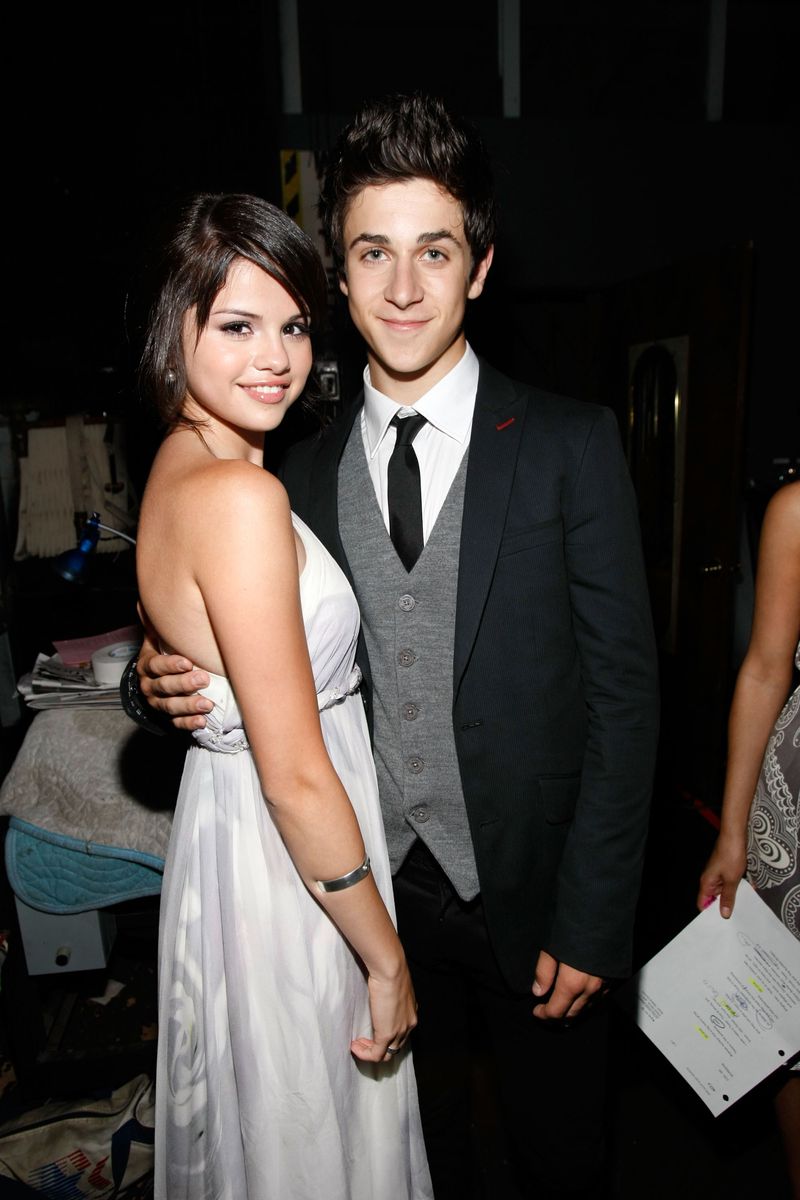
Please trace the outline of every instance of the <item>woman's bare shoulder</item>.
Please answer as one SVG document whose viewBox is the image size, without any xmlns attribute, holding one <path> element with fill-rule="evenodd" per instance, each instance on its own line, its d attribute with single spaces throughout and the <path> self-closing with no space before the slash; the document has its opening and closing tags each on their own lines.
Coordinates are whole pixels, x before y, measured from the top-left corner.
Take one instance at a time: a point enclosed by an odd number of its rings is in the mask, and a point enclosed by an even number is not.
<svg viewBox="0 0 800 1200">
<path fill-rule="evenodd" d="M 152 473 L 143 501 L 139 529 L 138 563 L 143 571 L 147 563 L 160 574 L 166 555 L 178 572 L 182 563 L 193 576 L 210 558 L 225 561 L 232 555 L 245 553 L 246 547 L 283 544 L 291 531 L 291 511 L 287 493 L 281 482 L 261 466 L 244 460 L 209 459 L 182 463 L 174 470 L 164 463 Z"/>
<path fill-rule="evenodd" d="M 280 481 L 259 466 L 242 460 L 210 460 L 191 464 L 189 469 L 164 473 L 143 509 L 137 558 L 140 594 L 143 603 L 162 640 L 213 671 L 226 673 L 210 618 L 212 607 L 216 613 L 242 611 L 246 596 L 260 596 L 286 579 L 294 587 L 298 570 L 288 497 Z"/>
<path fill-rule="evenodd" d="M 785 550 L 790 552 L 795 549 L 800 553 L 800 481 L 796 481 L 782 487 L 771 499 L 766 510 L 761 534 L 762 549 L 765 544 L 781 544 Z"/>
<path fill-rule="evenodd" d="M 278 478 L 260 465 L 244 460 L 213 459 L 197 471 L 197 481 L 222 496 L 229 494 L 251 495 L 262 500 L 267 499 L 276 502 L 287 498 L 286 490 Z"/>
<path fill-rule="evenodd" d="M 771 499 L 767 508 L 767 515 L 774 519 L 800 521 L 800 480 L 787 484 L 780 488 Z"/>
<path fill-rule="evenodd" d="M 198 489 L 202 497 L 202 508 L 208 520 L 214 524 L 224 524 L 234 518 L 245 525 L 251 537 L 258 529 L 265 531 L 276 523 L 283 525 L 289 520 L 290 506 L 287 493 L 282 483 L 272 474 L 260 466 L 241 460 L 216 460 L 203 469 L 197 481 Z"/>
<path fill-rule="evenodd" d="M 210 459 L 199 463 L 193 463 L 185 469 L 152 479 L 158 494 L 159 507 L 165 503 L 173 506 L 174 513 L 201 517 L 205 521 L 215 523 L 235 513 L 248 520 L 260 515 L 284 517 L 289 511 L 288 496 L 282 483 L 276 477 L 259 465 L 243 460 Z"/>
</svg>

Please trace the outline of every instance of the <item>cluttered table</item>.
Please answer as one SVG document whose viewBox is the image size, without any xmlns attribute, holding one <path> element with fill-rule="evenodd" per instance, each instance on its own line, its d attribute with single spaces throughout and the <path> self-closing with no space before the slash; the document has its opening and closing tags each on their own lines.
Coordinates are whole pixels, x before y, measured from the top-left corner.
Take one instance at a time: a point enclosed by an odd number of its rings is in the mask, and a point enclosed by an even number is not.
<svg viewBox="0 0 800 1200">
<path fill-rule="evenodd" d="M 124 629 L 103 636 L 88 656 L 94 667 L 70 661 L 70 655 L 86 658 L 86 646 L 62 645 L 55 656 L 39 655 L 33 672 L 19 683 L 28 705 L 38 711 L 0 791 L 0 812 L 10 817 L 5 854 L 8 877 L 19 903 L 41 912 L 58 915 L 81 913 L 159 892 L 184 748 L 181 738 L 158 738 L 132 724 L 119 705 L 118 683 L 122 668 L 137 649 L 136 630 Z"/>
</svg>

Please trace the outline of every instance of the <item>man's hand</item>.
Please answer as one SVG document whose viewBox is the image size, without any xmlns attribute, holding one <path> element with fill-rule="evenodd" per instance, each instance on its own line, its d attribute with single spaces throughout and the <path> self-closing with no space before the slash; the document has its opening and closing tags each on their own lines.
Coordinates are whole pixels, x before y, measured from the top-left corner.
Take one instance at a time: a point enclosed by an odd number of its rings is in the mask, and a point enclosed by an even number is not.
<svg viewBox="0 0 800 1200">
<path fill-rule="evenodd" d="M 206 723 L 203 714 L 210 711 L 214 705 L 204 697 L 196 695 L 198 689 L 208 686 L 210 679 L 207 672 L 194 669 L 193 664 L 181 655 L 167 655 L 158 653 L 147 631 L 137 661 L 137 672 L 140 690 L 144 699 L 151 707 L 171 717 L 175 727 L 184 730 L 202 729 Z"/>
<path fill-rule="evenodd" d="M 558 961 L 546 951 L 541 951 L 538 959 L 532 991 L 535 996 L 544 996 L 553 988 L 548 1002 L 534 1006 L 533 1015 L 542 1020 L 574 1018 L 605 985 L 602 978 L 578 970 Z"/>
</svg>

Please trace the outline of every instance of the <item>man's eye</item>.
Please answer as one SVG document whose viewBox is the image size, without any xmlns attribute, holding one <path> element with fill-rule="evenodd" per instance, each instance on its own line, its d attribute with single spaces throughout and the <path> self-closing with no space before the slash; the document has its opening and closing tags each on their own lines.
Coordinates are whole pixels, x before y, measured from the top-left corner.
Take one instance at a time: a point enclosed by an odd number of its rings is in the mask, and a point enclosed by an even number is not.
<svg viewBox="0 0 800 1200">
<path fill-rule="evenodd" d="M 442 250 L 432 247 L 427 249 L 426 254 L 429 260 L 435 262 L 444 261 L 446 256 Z"/>
<path fill-rule="evenodd" d="M 384 253 L 380 248 L 374 247 L 366 250 L 365 258 L 370 261 L 377 261 L 383 258 Z"/>
</svg>

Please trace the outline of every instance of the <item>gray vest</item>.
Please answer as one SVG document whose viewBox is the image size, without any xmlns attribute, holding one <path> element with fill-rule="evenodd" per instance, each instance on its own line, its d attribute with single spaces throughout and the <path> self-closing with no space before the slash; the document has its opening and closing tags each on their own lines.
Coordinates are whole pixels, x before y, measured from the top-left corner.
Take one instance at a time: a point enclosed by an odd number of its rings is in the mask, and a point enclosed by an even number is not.
<svg viewBox="0 0 800 1200">
<path fill-rule="evenodd" d="M 422 554 L 409 574 L 394 550 L 380 511 L 366 461 L 360 419 L 356 420 L 339 467 L 338 519 L 341 538 L 354 581 L 373 681 L 375 763 L 392 871 L 398 870 L 417 836 L 426 844 L 462 898 L 469 901 L 480 890 L 462 788 L 452 725 L 454 634 L 460 539 L 467 461 L 466 453 Z"/>
</svg>

